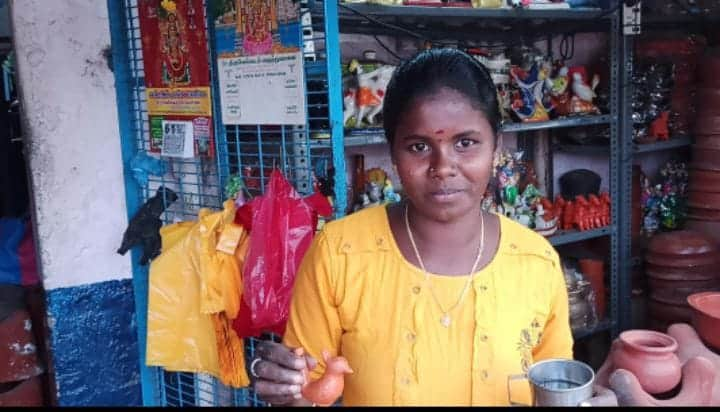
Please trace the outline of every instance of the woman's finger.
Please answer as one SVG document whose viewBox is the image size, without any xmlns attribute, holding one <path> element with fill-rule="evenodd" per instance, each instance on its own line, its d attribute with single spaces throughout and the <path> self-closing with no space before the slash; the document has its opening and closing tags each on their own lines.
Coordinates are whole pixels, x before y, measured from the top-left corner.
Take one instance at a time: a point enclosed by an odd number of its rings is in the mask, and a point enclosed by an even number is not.
<svg viewBox="0 0 720 412">
<path fill-rule="evenodd" d="M 301 395 L 301 386 L 294 384 L 287 384 L 277 383 L 265 380 L 259 380 L 255 382 L 254 387 L 255 393 L 263 399 L 278 398 L 298 399 Z"/>
<path fill-rule="evenodd" d="M 282 384 L 294 385 L 300 385 L 304 383 L 304 380 L 302 372 L 296 370 L 288 369 L 270 361 L 262 360 L 255 365 L 254 370 L 260 380 L 267 380 Z"/>
<path fill-rule="evenodd" d="M 262 358 L 291 369 L 300 370 L 305 367 L 305 361 L 302 357 L 295 354 L 288 348 L 282 344 L 269 341 L 263 341 L 256 349 L 256 353 Z"/>
<path fill-rule="evenodd" d="M 267 396 L 269 397 L 264 397 L 260 400 L 269 404 L 278 406 L 285 405 L 290 405 L 299 399 L 292 396 Z"/>
</svg>

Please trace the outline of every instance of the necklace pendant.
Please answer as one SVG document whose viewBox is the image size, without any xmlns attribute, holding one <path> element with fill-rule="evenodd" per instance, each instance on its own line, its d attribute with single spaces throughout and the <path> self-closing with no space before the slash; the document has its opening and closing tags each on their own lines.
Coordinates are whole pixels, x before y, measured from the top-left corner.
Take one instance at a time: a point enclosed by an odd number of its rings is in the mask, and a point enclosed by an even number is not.
<svg viewBox="0 0 720 412">
<path fill-rule="evenodd" d="M 440 323 L 445 327 L 447 328 L 449 327 L 451 323 L 451 319 L 449 315 L 448 314 L 444 314 L 440 319 Z"/>
</svg>

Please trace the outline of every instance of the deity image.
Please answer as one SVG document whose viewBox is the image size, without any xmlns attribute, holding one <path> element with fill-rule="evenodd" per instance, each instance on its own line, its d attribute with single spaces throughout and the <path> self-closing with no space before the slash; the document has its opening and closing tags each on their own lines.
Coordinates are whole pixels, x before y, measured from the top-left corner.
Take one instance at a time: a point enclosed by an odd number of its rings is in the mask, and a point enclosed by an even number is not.
<svg viewBox="0 0 720 412">
<path fill-rule="evenodd" d="M 182 18 L 176 11 L 166 13 L 168 17 L 159 20 L 159 27 L 162 38 L 162 44 L 161 48 L 162 56 L 162 70 L 163 84 L 172 87 L 187 85 L 191 82 L 190 75 L 189 61 L 187 57 L 188 50 L 184 33 L 185 24 Z"/>
<path fill-rule="evenodd" d="M 277 5 L 277 0 L 238 0 L 237 28 L 236 28 L 238 39 L 242 39 L 242 45 L 245 55 L 251 56 L 253 55 L 268 54 L 272 52 L 273 44 L 273 34 L 278 32 Z"/>
</svg>

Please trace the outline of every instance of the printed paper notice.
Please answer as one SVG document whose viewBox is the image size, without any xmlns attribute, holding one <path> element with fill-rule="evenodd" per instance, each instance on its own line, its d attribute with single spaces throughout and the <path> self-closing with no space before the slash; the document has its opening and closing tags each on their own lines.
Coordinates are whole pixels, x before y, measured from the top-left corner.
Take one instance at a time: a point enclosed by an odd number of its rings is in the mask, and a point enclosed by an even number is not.
<svg viewBox="0 0 720 412">
<path fill-rule="evenodd" d="M 162 121 L 163 137 L 161 155 L 169 157 L 190 158 L 194 157 L 193 128 L 193 121 Z"/>
<path fill-rule="evenodd" d="M 223 123 L 227 125 L 252 125 L 261 124 L 284 125 L 301 125 L 306 123 L 305 94 L 305 86 L 303 78 L 303 60 L 301 52 L 293 53 L 227 58 L 218 58 L 220 91 Z"/>
</svg>

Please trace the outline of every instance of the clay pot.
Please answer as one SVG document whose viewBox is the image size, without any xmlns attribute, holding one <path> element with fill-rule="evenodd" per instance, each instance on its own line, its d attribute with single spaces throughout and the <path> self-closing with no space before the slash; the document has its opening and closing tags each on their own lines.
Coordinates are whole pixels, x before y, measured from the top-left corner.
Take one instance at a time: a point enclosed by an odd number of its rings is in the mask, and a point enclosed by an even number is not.
<svg viewBox="0 0 720 412">
<path fill-rule="evenodd" d="M 684 268 L 689 267 L 706 266 L 715 265 L 718 261 L 718 253 L 716 252 L 684 256 L 680 255 L 667 255 L 652 253 L 648 252 L 645 257 L 646 261 L 654 265 L 668 267 Z"/>
<path fill-rule="evenodd" d="M 597 259 L 579 259 L 578 262 L 580 270 L 589 282 L 595 294 L 596 310 L 599 319 L 604 318 L 606 303 L 605 297 L 604 274 L 604 261 Z"/>
<path fill-rule="evenodd" d="M 42 390 L 42 382 L 40 376 L 36 376 L 29 379 L 22 381 L 17 384 L 13 383 L 12 389 L 6 390 L 0 390 L 0 407 L 5 407 L 18 406 L 23 407 L 44 406 Z"/>
<path fill-rule="evenodd" d="M 695 134 L 700 135 L 705 135 L 720 134 L 720 117 L 718 114 L 712 115 L 706 113 L 702 115 L 698 115 L 695 122 L 694 129 Z"/>
<path fill-rule="evenodd" d="M 674 323 L 691 322 L 692 311 L 686 300 L 688 295 L 699 291 L 692 289 L 688 290 L 681 288 L 673 288 L 671 289 L 659 289 L 651 291 L 648 303 L 648 313 L 650 318 L 663 322 Z"/>
<path fill-rule="evenodd" d="M 720 210 L 708 209 L 704 209 L 688 208 L 687 214 L 687 218 L 692 219 L 703 221 L 720 221 Z"/>
<path fill-rule="evenodd" d="M 688 280 L 692 281 L 717 279 L 718 277 L 715 272 L 715 265 L 705 266 L 701 266 L 682 268 L 659 266 L 648 264 L 645 267 L 645 272 L 647 276 L 658 278 L 656 279 L 681 281 Z"/>
<path fill-rule="evenodd" d="M 703 148 L 709 149 L 720 150 L 720 135 L 696 135 L 693 145 L 694 147 Z M 720 90 L 718 90 L 718 94 L 720 95 Z"/>
<path fill-rule="evenodd" d="M 718 251 L 718 247 L 705 235 L 701 232 L 693 230 L 679 230 L 670 232 L 660 233 L 652 237 L 648 244 L 648 251 L 656 254 L 665 255 L 681 255 L 686 256 L 711 253 Z"/>
<path fill-rule="evenodd" d="M 688 303 L 692 309 L 692 324 L 703 341 L 716 350 L 720 350 L 720 292 L 701 292 L 690 295 L 687 299 Z"/>
<path fill-rule="evenodd" d="M 654 277 L 648 275 L 647 279 L 649 288 L 653 290 L 676 288 L 683 288 L 697 290 L 707 290 L 717 288 L 720 284 L 720 280 L 716 279 L 702 280 L 688 280 L 684 279 L 680 280 L 671 280 Z"/>
<path fill-rule="evenodd" d="M 708 238 L 713 240 L 716 245 L 720 245 L 720 221 L 710 221 L 704 220 L 688 219 L 685 223 L 685 228 L 701 232 L 705 234 Z"/>
<path fill-rule="evenodd" d="M 651 394 L 659 394 L 669 391 L 677 386 L 681 378 L 681 364 L 675 352 L 678 347 L 677 341 L 669 335 L 655 331 L 636 329 L 623 332 L 619 335 L 619 343 L 611 354 L 614 368 L 628 370 L 634 374 L 645 391 Z"/>
<path fill-rule="evenodd" d="M 688 206 L 699 209 L 703 209 L 720 210 L 720 193 L 716 193 L 700 191 L 688 191 Z"/>
<path fill-rule="evenodd" d="M 697 95 L 696 100 L 698 107 L 706 113 L 709 114 L 713 113 L 717 113 L 718 109 L 720 106 L 720 89 L 716 88 L 704 87 L 699 87 L 696 91 Z"/>
<path fill-rule="evenodd" d="M 716 193 L 720 193 L 720 172 L 705 170 L 689 170 L 689 191 L 699 191 Z"/>
<path fill-rule="evenodd" d="M 716 171 L 720 170 L 720 150 L 710 149 L 693 146 L 691 151 L 692 167 L 694 168 L 706 170 L 712 170 Z"/>
</svg>

